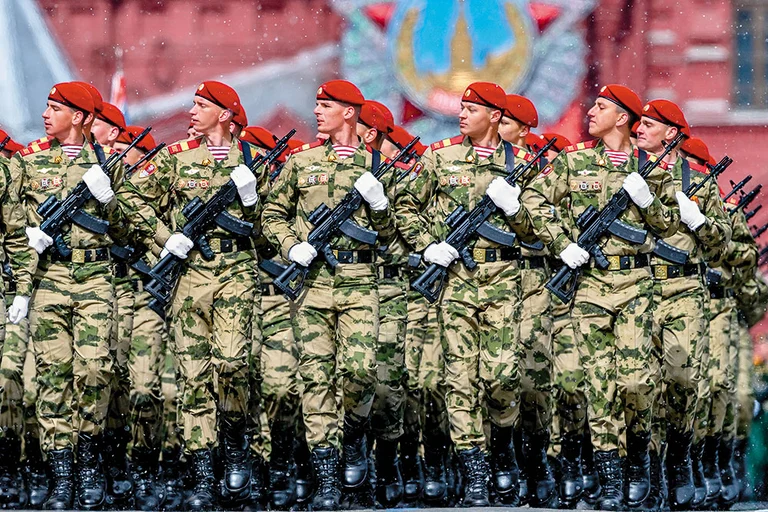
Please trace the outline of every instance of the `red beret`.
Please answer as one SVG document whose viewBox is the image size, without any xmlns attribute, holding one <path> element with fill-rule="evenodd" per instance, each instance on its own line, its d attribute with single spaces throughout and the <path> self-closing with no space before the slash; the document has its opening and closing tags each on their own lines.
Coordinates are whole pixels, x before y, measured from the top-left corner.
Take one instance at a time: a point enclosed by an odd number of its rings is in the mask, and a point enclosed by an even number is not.
<svg viewBox="0 0 768 512">
<path fill-rule="evenodd" d="M 205 81 L 198 86 L 195 95 L 206 99 L 223 108 L 231 111 L 236 114 L 240 109 L 240 100 L 238 95 L 232 87 L 217 81 Z"/>
<path fill-rule="evenodd" d="M 684 134 L 690 136 L 690 131 L 689 126 L 681 109 L 674 103 L 670 101 L 662 99 L 653 100 L 644 106 L 642 115 L 650 118 L 667 125 L 676 127 L 681 130 Z"/>
<path fill-rule="evenodd" d="M 504 111 L 506 104 L 506 95 L 504 91 L 499 85 L 488 82 L 474 82 L 467 87 L 462 97 L 462 101 L 475 103 L 492 108 Z"/>
<path fill-rule="evenodd" d="M 405 129 L 399 126 L 394 126 L 391 132 L 387 135 L 391 142 L 399 148 L 401 149 L 408 145 L 414 137 Z M 414 147 L 414 151 L 420 156 L 426 151 L 427 147 L 419 141 Z"/>
<path fill-rule="evenodd" d="M 363 105 L 365 101 L 364 96 L 356 86 L 350 82 L 345 80 L 332 80 L 323 84 L 318 88 L 316 98 L 322 100 L 328 100 L 351 104 L 352 105 Z"/>
<path fill-rule="evenodd" d="M 373 100 L 366 100 L 365 103 L 369 103 L 379 108 L 384 115 L 390 127 L 395 126 L 394 116 L 387 106 L 380 102 Z"/>
<path fill-rule="evenodd" d="M 51 90 L 49 94 L 48 99 L 88 113 L 94 113 L 94 104 L 93 97 L 86 88 L 81 85 L 74 83 L 61 83 L 55 85 Z"/>
<path fill-rule="evenodd" d="M 606 99 L 620 106 L 628 111 L 638 119 L 642 116 L 642 102 L 637 94 L 630 89 L 624 86 L 616 84 L 610 84 L 602 87 L 598 96 Z"/>
<path fill-rule="evenodd" d="M 557 138 L 551 149 L 558 152 L 563 151 L 567 147 L 571 145 L 570 140 L 561 134 L 550 132 L 539 135 L 541 142 L 541 147 L 546 144 L 553 139 L 551 138 Z"/>
<path fill-rule="evenodd" d="M 506 107 L 503 112 L 503 115 L 516 120 L 530 127 L 534 128 L 538 126 L 538 113 L 532 101 L 523 96 L 514 94 L 506 95 Z"/>
<path fill-rule="evenodd" d="M 393 117 L 389 111 L 383 111 L 378 105 L 371 101 L 366 101 L 362 106 L 358 121 L 371 128 L 375 128 L 380 133 L 386 134 L 391 130 L 394 123 Z"/>
<path fill-rule="evenodd" d="M 126 126 L 120 133 L 116 141 L 126 144 L 130 144 L 143 132 L 145 128 L 140 126 Z M 156 147 L 156 144 L 151 134 L 147 134 L 135 147 L 146 152 L 150 151 Z"/>
<path fill-rule="evenodd" d="M 118 107 L 110 103 L 104 102 L 101 112 L 97 113 L 97 118 L 105 122 L 121 129 L 126 129 L 126 124 L 125 119 L 123 114 Z"/>
<path fill-rule="evenodd" d="M 19 144 L 12 139 L 9 139 L 7 143 L 2 147 L 2 150 L 8 151 L 12 154 L 24 148 L 21 144 Z M 0 129 L 0 145 L 9 135 L 4 130 Z"/>
<path fill-rule="evenodd" d="M 252 126 L 244 129 L 241 133 L 239 138 L 244 141 L 254 145 L 268 150 L 274 148 L 277 138 L 268 130 L 259 126 Z"/>
<path fill-rule="evenodd" d="M 636 137 L 637 135 L 637 131 L 640 125 L 640 123 L 641 122 L 637 121 L 632 125 L 631 131 L 630 129 L 631 136 Z"/>
<path fill-rule="evenodd" d="M 702 161 L 714 165 L 716 162 L 710 153 L 706 144 L 700 138 L 692 137 L 685 140 L 680 147 L 681 150 Z"/>
<path fill-rule="evenodd" d="M 244 108 L 241 104 L 239 109 L 234 115 L 232 121 L 242 127 L 246 127 L 248 125 L 247 116 Z"/>
<path fill-rule="evenodd" d="M 280 163 L 284 163 L 293 150 L 302 146 L 306 143 L 305 142 L 294 138 L 288 140 L 287 144 L 287 148 L 278 156 L 278 160 Z"/>
<path fill-rule="evenodd" d="M 101 94 L 96 87 L 89 83 L 81 81 L 75 81 L 74 83 L 83 86 L 91 95 L 93 99 L 94 107 L 94 112 L 98 114 L 102 111 L 103 107 L 103 99 Z"/>
</svg>

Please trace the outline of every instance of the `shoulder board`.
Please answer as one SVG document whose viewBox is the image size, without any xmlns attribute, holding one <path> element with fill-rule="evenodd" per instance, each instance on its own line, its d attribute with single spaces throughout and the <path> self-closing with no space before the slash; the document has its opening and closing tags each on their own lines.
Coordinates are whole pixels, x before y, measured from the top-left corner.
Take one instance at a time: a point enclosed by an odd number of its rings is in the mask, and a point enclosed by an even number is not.
<svg viewBox="0 0 768 512">
<path fill-rule="evenodd" d="M 400 161 L 398 161 L 393 165 L 397 168 L 403 170 L 409 170 L 414 166 L 406 164 Z M 391 160 L 387 159 L 387 163 Z"/>
<path fill-rule="evenodd" d="M 290 154 L 296 154 L 309 149 L 317 147 L 322 145 L 326 142 L 322 140 L 319 140 L 314 142 L 305 144 L 292 150 Z"/>
<path fill-rule="evenodd" d="M 52 142 L 46 136 L 38 141 L 33 142 L 27 147 L 21 150 L 20 153 L 23 157 L 45 150 L 50 148 Z"/>
<path fill-rule="evenodd" d="M 705 165 L 701 165 L 697 163 L 693 162 L 689 162 L 689 165 L 690 169 L 694 170 L 703 174 L 709 175 L 709 168 Z"/>
<path fill-rule="evenodd" d="M 463 135 L 459 135 L 452 138 L 444 139 L 433 143 L 429 146 L 433 151 L 439 149 L 451 146 L 452 145 L 459 144 L 463 141 L 464 137 Z"/>
<path fill-rule="evenodd" d="M 565 152 L 571 152 L 595 148 L 598 142 L 598 139 L 593 139 L 593 140 L 582 142 L 569 146 L 564 149 Z"/>
<path fill-rule="evenodd" d="M 167 147 L 169 154 L 173 155 L 181 152 L 189 150 L 194 149 L 200 146 L 202 142 L 202 138 L 197 138 L 195 139 L 187 140 L 176 143 Z"/>
<path fill-rule="evenodd" d="M 533 158 L 533 156 L 528 150 L 515 146 L 513 146 L 513 153 L 516 157 L 524 159 L 526 162 L 530 162 Z"/>
</svg>

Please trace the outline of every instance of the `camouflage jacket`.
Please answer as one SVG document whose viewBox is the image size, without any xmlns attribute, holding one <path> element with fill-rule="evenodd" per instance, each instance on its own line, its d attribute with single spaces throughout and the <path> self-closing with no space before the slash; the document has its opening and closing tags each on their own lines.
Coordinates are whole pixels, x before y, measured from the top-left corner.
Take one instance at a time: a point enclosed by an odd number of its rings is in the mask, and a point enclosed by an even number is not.
<svg viewBox="0 0 768 512">
<path fill-rule="evenodd" d="M 388 196 L 391 204 L 396 206 L 396 199 L 399 191 L 405 188 L 411 176 L 416 176 L 421 168 L 418 160 L 408 165 L 397 162 L 394 171 L 383 178 Z M 386 265 L 400 265 L 407 262 L 411 248 L 401 233 L 399 229 L 396 229 L 394 239 L 387 245 L 383 245 L 378 248 L 381 262 Z"/>
<path fill-rule="evenodd" d="M 737 288 L 744 282 L 752 277 L 757 263 L 758 248 L 742 210 L 729 216 L 732 224 L 732 236 L 730 242 L 720 247 L 710 260 L 709 265 L 720 272 L 722 276 L 720 284 L 728 287 Z M 725 204 L 726 211 L 732 210 L 739 201 L 738 197 L 733 196 Z"/>
<path fill-rule="evenodd" d="M 580 233 L 575 221 L 590 205 L 601 210 L 616 192 L 620 191 L 625 178 L 631 173 L 638 171 L 638 149 L 633 147 L 633 154 L 625 164 L 615 167 L 606 154 L 603 141 L 596 140 L 567 147 L 522 191 L 521 200 L 527 219 L 536 235 L 548 246 L 552 254 L 558 255 L 572 242 L 577 240 Z M 601 243 L 604 253 L 608 256 L 623 256 L 651 252 L 653 240 L 651 232 L 662 237 L 669 236 L 678 230 L 679 211 L 675 197 L 672 177 L 664 168 L 656 167 L 646 180 L 654 198 L 650 206 L 641 210 L 631 200 L 629 208 L 618 218 L 627 224 L 642 229 L 648 226 L 650 230 L 643 245 L 635 245 L 608 233 Z M 654 159 L 654 155 L 648 155 L 648 159 Z M 562 215 L 557 215 L 558 207 Z"/>
<path fill-rule="evenodd" d="M 7 220 L 12 211 L 11 204 L 8 200 L 9 187 L 10 183 L 10 160 L 1 154 L 0 155 L 0 201 L 2 201 L 2 217 L 3 229 L 0 233 L 0 238 L 3 242 L 0 246 L 0 264 L 6 260 L 5 237 L 4 235 L 7 229 Z"/>
<path fill-rule="evenodd" d="M 706 185 L 699 190 L 693 198 L 706 218 L 706 223 L 693 232 L 681 221 L 677 231 L 669 237 L 664 238 L 665 242 L 679 249 L 689 251 L 688 263 L 700 263 L 706 259 L 706 255 L 710 254 L 729 242 L 732 234 L 731 222 L 724 210 L 717 183 L 711 179 Z M 674 164 L 666 168 L 672 174 L 675 191 L 683 191 L 683 159 L 679 157 Z M 708 172 L 707 167 L 690 163 L 690 184 L 695 184 L 703 179 Z M 671 263 L 655 256 L 652 259 L 652 264 L 667 264 Z"/>
<path fill-rule="evenodd" d="M 460 205 L 468 212 L 484 197 L 488 185 L 494 178 L 507 176 L 504 144 L 500 143 L 491 156 L 480 160 L 469 138 L 460 135 L 431 144 L 422 157 L 420 162 L 411 174 L 411 181 L 397 194 L 396 211 L 398 227 L 408 243 L 418 252 L 423 252 L 428 245 L 445 239 L 450 229 L 444 221 Z M 504 230 L 517 229 L 518 223 L 516 217 L 508 218 L 498 209 L 489 219 L 490 223 Z M 531 159 L 530 153 L 520 148 L 513 147 L 515 158 L 513 165 Z M 474 244 L 474 248 L 498 248 L 499 244 L 478 236 Z"/>
<path fill-rule="evenodd" d="M 58 140 L 46 137 L 35 142 L 12 157 L 10 167 L 11 186 L 8 192 L 9 209 L 6 220 L 6 244 L 17 285 L 17 293 L 28 296 L 32 291 L 31 279 L 39 259 L 37 253 L 27 245 L 25 226 L 38 227 L 43 220 L 36 210 L 51 195 L 63 201 L 75 186 L 82 181 L 83 174 L 93 165 L 98 163 L 96 153 L 92 145 L 84 142 L 83 147 L 79 154 L 72 160 L 65 154 Z M 75 224 L 67 225 L 63 231 L 63 239 L 69 247 L 79 249 L 91 249 L 109 247 L 113 242 L 126 239 L 129 231 L 124 212 L 116 199 L 103 206 L 93 198 L 84 205 L 84 211 L 109 222 L 110 226 L 108 233 L 103 235 L 92 232 Z M 119 162 L 111 176 L 113 190 L 117 190 L 123 180 L 124 166 Z M 109 157 L 114 150 L 104 147 L 105 156 Z"/>
<path fill-rule="evenodd" d="M 258 155 L 255 148 L 234 138 L 227 156 L 222 162 L 217 161 L 208 149 L 204 136 L 195 139 L 180 141 L 165 148 L 158 153 L 151 165 L 140 172 L 132 175 L 120 192 L 120 199 L 130 205 L 134 213 L 132 217 L 137 233 L 137 241 L 150 248 L 154 245 L 162 247 L 173 232 L 180 231 L 186 220 L 181 210 L 194 198 L 198 196 L 203 203 L 209 199 L 227 182 L 233 169 L 244 162 L 243 150 L 250 151 L 252 159 Z M 254 223 L 254 238 L 260 233 L 259 218 L 260 202 L 250 207 L 243 207 L 238 194 L 227 210 L 233 216 Z M 236 238 L 231 233 L 215 225 L 207 234 L 213 238 Z M 269 173 L 263 169 L 257 175 L 257 188 L 261 189 Z"/>
<path fill-rule="evenodd" d="M 354 187 L 355 181 L 372 167 L 372 153 L 366 145 L 361 143 L 353 154 L 340 161 L 330 141 L 307 144 L 293 151 L 272 188 L 265 205 L 262 218 L 265 233 L 286 260 L 291 247 L 306 240 L 313 228 L 308 218 L 312 211 L 323 203 L 332 210 Z M 359 226 L 378 231 L 377 245 L 388 245 L 393 239 L 395 230 L 391 202 L 387 209 L 380 211 L 371 211 L 364 200 L 362 205 L 351 217 Z M 376 249 L 338 233 L 331 241 L 330 247 L 340 250 L 371 250 Z"/>
</svg>

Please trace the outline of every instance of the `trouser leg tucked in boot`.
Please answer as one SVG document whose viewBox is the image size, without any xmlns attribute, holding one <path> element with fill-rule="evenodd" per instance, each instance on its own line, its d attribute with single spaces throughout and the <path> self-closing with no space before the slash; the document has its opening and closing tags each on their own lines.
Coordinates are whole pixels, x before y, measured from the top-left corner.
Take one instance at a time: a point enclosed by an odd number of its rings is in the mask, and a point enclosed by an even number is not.
<svg viewBox="0 0 768 512">
<path fill-rule="evenodd" d="M 311 454 L 312 465 L 314 470 L 316 484 L 316 488 L 312 502 L 312 510 L 334 510 L 338 509 L 341 496 L 341 487 L 338 476 L 339 466 L 339 458 L 338 451 L 334 448 L 330 447 L 314 448 Z"/>
<path fill-rule="evenodd" d="M 513 441 L 513 427 L 500 427 L 491 423 L 491 436 L 490 443 L 492 479 L 493 489 L 498 500 L 502 503 L 510 505 L 518 502 L 519 481 L 518 483 L 519 472 L 515 447 Z"/>
<path fill-rule="evenodd" d="M 667 444 L 668 448 L 666 461 L 667 475 L 669 482 L 669 505 L 674 510 L 689 510 L 695 495 L 695 487 L 693 481 L 692 461 L 690 455 L 693 432 L 682 432 L 670 425 L 667 429 Z"/>
<path fill-rule="evenodd" d="M 618 454 L 618 450 L 612 450 L 610 451 L 598 451 L 594 453 L 594 458 L 602 490 L 601 494 L 596 503 L 597 508 L 601 510 L 619 510 L 624 507 L 623 484 L 621 461 Z"/>
<path fill-rule="evenodd" d="M 82 432 L 78 434 L 76 467 L 77 471 L 77 507 L 84 509 L 95 509 L 101 507 L 105 502 L 106 480 L 99 457 L 98 448 L 98 438 Z"/>
<path fill-rule="evenodd" d="M 561 439 L 561 451 L 560 455 L 561 475 L 559 487 L 560 505 L 565 508 L 574 508 L 581 497 L 584 486 L 582 472 L 582 445 L 583 435 L 576 433 L 565 433 Z"/>
<path fill-rule="evenodd" d="M 403 498 L 403 481 L 400 469 L 400 464 L 397 456 L 398 450 L 398 442 L 379 439 L 376 442 L 376 456 L 375 460 L 376 470 L 376 498 L 379 503 L 387 508 L 392 508 Z"/>
<path fill-rule="evenodd" d="M 43 509 L 48 510 L 70 510 L 73 508 L 74 496 L 74 455 L 70 448 L 47 452 L 47 459 L 52 480 L 49 493 L 47 498 L 43 504 Z"/>
</svg>

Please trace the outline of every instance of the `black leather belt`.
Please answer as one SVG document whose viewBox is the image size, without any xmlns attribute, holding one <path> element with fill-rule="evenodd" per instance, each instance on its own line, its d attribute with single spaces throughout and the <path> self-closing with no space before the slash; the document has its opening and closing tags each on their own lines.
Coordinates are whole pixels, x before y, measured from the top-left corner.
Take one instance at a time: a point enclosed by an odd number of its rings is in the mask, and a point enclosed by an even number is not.
<svg viewBox="0 0 768 512">
<path fill-rule="evenodd" d="M 272 283 L 261 283 L 261 292 L 262 296 L 271 296 L 280 295 L 282 292 Z"/>
<path fill-rule="evenodd" d="M 649 267 L 649 258 L 647 254 L 639 254 L 634 256 L 606 256 L 609 262 L 609 267 L 606 269 L 601 269 L 594 264 L 594 260 L 591 264 L 591 268 L 596 268 L 600 270 L 616 271 L 621 270 L 627 270 L 637 268 Z"/>
<path fill-rule="evenodd" d="M 114 267 L 114 274 L 116 278 L 120 279 L 125 278 L 128 274 L 128 267 L 127 263 L 123 262 L 115 262 Z"/>
<path fill-rule="evenodd" d="M 530 269 L 543 269 L 547 267 L 546 257 L 542 256 L 532 256 L 530 257 L 522 257 L 521 262 L 521 268 Z"/>
<path fill-rule="evenodd" d="M 250 250 L 254 249 L 253 241 L 248 238 L 234 238 L 230 239 L 224 238 L 211 238 L 209 241 L 209 245 L 214 253 L 229 253 Z"/>
<path fill-rule="evenodd" d="M 701 273 L 701 265 L 697 264 L 687 264 L 685 265 L 655 265 L 651 267 L 655 279 L 662 280 L 680 277 L 686 277 L 698 275 Z"/>
<path fill-rule="evenodd" d="M 723 286 L 709 286 L 710 298 L 715 299 L 731 298 L 734 296 L 734 292 L 732 288 L 728 288 Z"/>
<path fill-rule="evenodd" d="M 400 266 L 396 265 L 385 265 L 380 267 L 379 268 L 379 277 L 382 279 L 388 279 L 399 278 L 402 274 Z"/>
<path fill-rule="evenodd" d="M 47 259 L 52 262 L 63 262 L 84 263 L 91 262 L 108 261 L 110 258 L 110 253 L 108 248 L 100 248 L 96 249 L 72 249 L 71 255 L 68 257 L 64 257 L 55 251 L 47 252 Z"/>
<path fill-rule="evenodd" d="M 521 257 L 521 252 L 519 247 L 504 247 L 503 248 L 493 249 L 480 249 L 476 248 L 472 250 L 472 258 L 478 263 L 490 263 L 500 261 L 518 261 Z"/>
<path fill-rule="evenodd" d="M 363 264 L 369 264 L 375 262 L 375 252 L 372 250 L 333 250 L 333 254 L 337 259 L 339 263 L 348 264 L 360 263 Z"/>
</svg>

